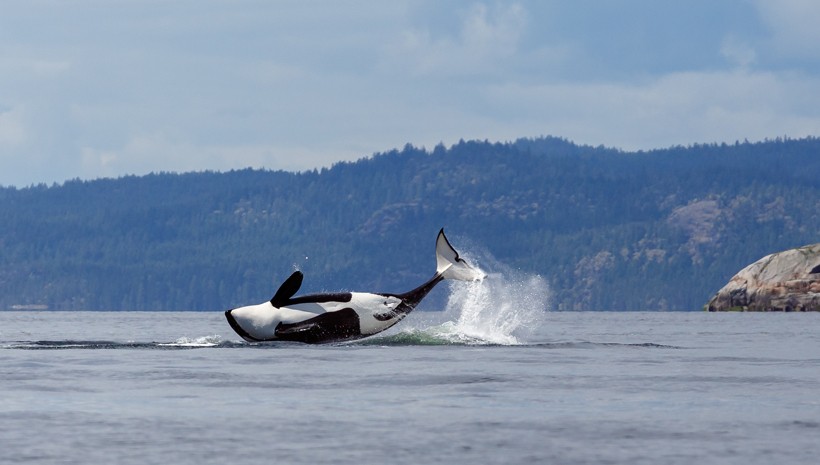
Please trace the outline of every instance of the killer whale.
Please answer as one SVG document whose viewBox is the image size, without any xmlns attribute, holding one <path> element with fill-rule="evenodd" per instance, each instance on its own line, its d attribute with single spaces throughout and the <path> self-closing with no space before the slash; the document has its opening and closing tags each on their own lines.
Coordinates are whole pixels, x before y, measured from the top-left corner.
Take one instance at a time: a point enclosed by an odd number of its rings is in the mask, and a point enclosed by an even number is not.
<svg viewBox="0 0 820 465">
<path fill-rule="evenodd" d="M 264 303 L 231 309 L 225 312 L 226 319 L 233 330 L 246 341 L 253 342 L 278 341 L 294 341 L 313 344 L 353 340 L 373 335 L 390 328 L 407 316 L 436 285 L 446 279 L 476 281 L 485 275 L 462 259 L 446 237 L 442 227 L 436 239 L 436 271 L 432 278 L 414 289 L 401 294 L 385 293 L 350 292 L 315 294 L 293 297 L 300 290 L 304 275 L 298 270 L 285 280 L 270 300 Z"/>
</svg>

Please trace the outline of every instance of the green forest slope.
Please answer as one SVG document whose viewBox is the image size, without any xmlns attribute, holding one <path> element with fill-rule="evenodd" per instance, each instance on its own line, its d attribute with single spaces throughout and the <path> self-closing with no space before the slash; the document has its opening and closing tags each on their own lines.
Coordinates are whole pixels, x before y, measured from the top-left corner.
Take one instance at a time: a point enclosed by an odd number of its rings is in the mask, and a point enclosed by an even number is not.
<svg viewBox="0 0 820 465">
<path fill-rule="evenodd" d="M 307 274 L 302 292 L 333 290 L 406 291 L 430 277 L 434 269 L 433 245 L 438 228 L 445 227 L 453 243 L 468 255 L 489 256 L 514 269 L 545 276 L 553 290 L 552 310 L 697 309 L 741 267 L 771 252 L 820 241 L 820 138 L 670 148 L 648 152 L 628 152 L 574 144 L 550 137 L 503 144 L 472 141 L 427 151 L 410 146 L 325 170 L 297 173 L 248 170 L 219 173 L 157 174 L 0 190 L 0 309 L 40 304 L 52 309 L 125 310 L 217 310 L 268 299 L 278 285 L 296 266 Z"/>
</svg>

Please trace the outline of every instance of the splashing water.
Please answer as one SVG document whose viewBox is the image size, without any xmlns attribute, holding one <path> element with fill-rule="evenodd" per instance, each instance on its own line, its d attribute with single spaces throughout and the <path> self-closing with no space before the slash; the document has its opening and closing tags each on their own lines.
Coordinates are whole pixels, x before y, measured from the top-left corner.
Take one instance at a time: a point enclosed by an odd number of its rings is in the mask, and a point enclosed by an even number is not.
<svg viewBox="0 0 820 465">
<path fill-rule="evenodd" d="M 491 263 L 488 267 L 493 271 L 488 273 L 482 269 L 486 277 L 480 281 L 470 282 L 449 282 L 449 294 L 444 314 L 445 323 L 422 330 L 409 330 L 416 337 L 431 337 L 449 344 L 487 344 L 510 345 L 526 344 L 535 331 L 544 324 L 550 303 L 551 292 L 547 281 L 539 275 L 532 275 L 516 271 L 504 265 L 485 253 L 482 261 Z M 468 256 L 464 258 L 473 265 L 480 263 L 476 258 Z"/>
<path fill-rule="evenodd" d="M 222 342 L 222 338 L 218 335 L 211 335 L 195 338 L 181 337 L 172 343 L 159 343 L 158 346 L 173 347 L 213 347 L 218 345 Z"/>
<path fill-rule="evenodd" d="M 450 324 L 445 323 L 451 335 L 468 340 L 482 341 L 493 344 L 512 345 L 523 343 L 544 321 L 550 295 L 549 288 L 545 280 L 537 275 L 516 275 L 497 273 L 491 273 L 482 281 L 470 283 L 455 283 L 451 284 L 445 315 L 452 319 Z"/>
</svg>

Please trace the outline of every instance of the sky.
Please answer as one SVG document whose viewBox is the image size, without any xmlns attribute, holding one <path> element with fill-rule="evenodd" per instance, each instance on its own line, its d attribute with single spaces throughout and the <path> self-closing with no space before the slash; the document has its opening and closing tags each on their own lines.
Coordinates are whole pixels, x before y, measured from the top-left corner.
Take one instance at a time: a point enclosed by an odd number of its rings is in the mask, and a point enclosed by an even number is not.
<svg viewBox="0 0 820 465">
<path fill-rule="evenodd" d="M 410 145 L 429 148 L 472 139 L 502 141 L 550 135 L 585 144 L 632 150 L 717 142 L 820 136 L 820 4 L 814 0 L 603 0 L 491 2 L 425 0 L 253 1 L 231 0 L 5 0 L 0 15 L 0 186 L 17 186 L 158 172 L 219 171 L 249 167 L 303 171 Z"/>
</svg>

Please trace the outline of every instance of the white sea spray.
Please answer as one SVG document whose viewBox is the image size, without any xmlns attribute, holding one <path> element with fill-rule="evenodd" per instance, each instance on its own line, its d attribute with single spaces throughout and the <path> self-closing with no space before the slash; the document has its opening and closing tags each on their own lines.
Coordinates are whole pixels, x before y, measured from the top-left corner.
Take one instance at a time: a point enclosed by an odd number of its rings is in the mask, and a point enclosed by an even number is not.
<svg viewBox="0 0 820 465">
<path fill-rule="evenodd" d="M 487 276 L 482 280 L 468 283 L 460 282 L 449 282 L 449 293 L 444 313 L 445 324 L 429 329 L 439 337 L 455 343 L 514 345 L 526 343 L 530 335 L 544 324 L 550 306 L 551 292 L 548 282 L 540 275 L 530 274 L 513 269 L 497 261 L 487 251 L 477 255 L 464 255 L 467 261 L 482 269 Z"/>
</svg>

